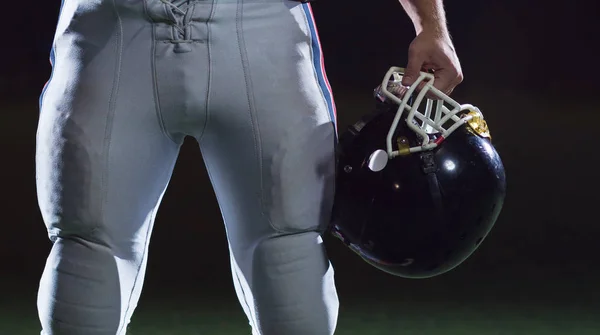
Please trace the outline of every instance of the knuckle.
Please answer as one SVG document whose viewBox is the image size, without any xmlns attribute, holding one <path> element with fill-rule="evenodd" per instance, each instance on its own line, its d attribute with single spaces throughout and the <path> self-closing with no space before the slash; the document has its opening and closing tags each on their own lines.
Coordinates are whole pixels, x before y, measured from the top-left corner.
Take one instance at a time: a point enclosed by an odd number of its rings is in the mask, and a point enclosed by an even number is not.
<svg viewBox="0 0 600 335">
<path fill-rule="evenodd" d="M 411 43 L 409 46 L 408 51 L 409 55 L 414 56 L 416 56 L 420 54 L 421 53 L 421 49 L 419 45 L 414 43 Z"/>
</svg>

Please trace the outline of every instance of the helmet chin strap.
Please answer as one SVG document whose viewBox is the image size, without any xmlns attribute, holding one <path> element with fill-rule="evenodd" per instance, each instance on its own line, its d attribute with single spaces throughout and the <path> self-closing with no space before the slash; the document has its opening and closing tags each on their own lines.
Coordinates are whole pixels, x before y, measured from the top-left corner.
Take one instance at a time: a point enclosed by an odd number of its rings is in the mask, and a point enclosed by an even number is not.
<svg viewBox="0 0 600 335">
<path fill-rule="evenodd" d="M 439 181 L 436 174 L 437 170 L 437 165 L 434 159 L 434 153 L 431 151 L 425 151 L 418 154 L 422 164 L 421 167 L 424 174 L 426 174 L 429 187 L 433 202 L 436 209 L 436 213 L 435 214 L 440 222 L 444 223 L 444 209 Z"/>
<path fill-rule="evenodd" d="M 440 222 L 444 222 L 444 209 L 439 181 L 437 177 L 437 165 L 434 158 L 434 151 L 424 151 L 419 153 L 419 157 L 421 161 L 421 170 L 426 175 L 430 191 L 436 210 L 435 214 Z M 380 172 L 385 168 L 389 160 L 389 157 L 386 151 L 382 150 L 377 150 L 372 153 L 368 160 L 367 165 L 370 170 L 374 172 Z"/>
</svg>

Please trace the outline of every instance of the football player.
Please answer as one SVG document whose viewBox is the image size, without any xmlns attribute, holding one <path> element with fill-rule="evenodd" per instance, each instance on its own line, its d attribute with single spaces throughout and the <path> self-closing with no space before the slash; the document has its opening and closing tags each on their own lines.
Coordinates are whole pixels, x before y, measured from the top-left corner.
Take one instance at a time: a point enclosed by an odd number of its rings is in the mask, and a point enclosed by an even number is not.
<svg viewBox="0 0 600 335">
<path fill-rule="evenodd" d="M 241 305 L 247 316 L 254 335 L 333 335 L 338 317 L 338 300 L 334 283 L 334 272 L 326 256 L 321 236 L 330 223 L 334 197 L 336 130 L 336 111 L 332 92 L 326 75 L 321 47 L 310 3 L 283 0 L 63 0 L 51 53 L 53 72 L 41 96 L 36 155 L 36 175 L 39 204 L 52 246 L 39 286 L 38 307 L 43 335 L 124 335 L 142 292 L 152 226 L 184 138 L 189 135 L 197 140 L 219 203 L 229 242 L 233 282 Z M 434 70 L 436 88 L 448 95 L 462 79 L 461 68 L 446 25 L 442 0 L 399 0 L 415 26 L 416 37 L 409 47 L 409 61 L 402 84 L 409 86 L 417 80 L 421 69 Z"/>
</svg>

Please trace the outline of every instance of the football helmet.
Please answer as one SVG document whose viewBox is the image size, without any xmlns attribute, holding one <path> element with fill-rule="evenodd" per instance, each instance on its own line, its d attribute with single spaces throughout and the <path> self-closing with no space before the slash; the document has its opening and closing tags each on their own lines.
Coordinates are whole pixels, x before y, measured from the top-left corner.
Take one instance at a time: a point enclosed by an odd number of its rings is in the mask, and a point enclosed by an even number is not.
<svg viewBox="0 0 600 335">
<path fill-rule="evenodd" d="M 337 160 L 336 191 L 330 232 L 371 265 L 390 274 L 407 278 L 425 278 L 440 275 L 458 266 L 476 250 L 495 224 L 503 205 L 506 187 L 505 170 L 500 157 L 492 144 L 489 129 L 480 110 L 472 105 L 458 103 L 434 87 L 434 75 L 423 72 L 411 87 L 401 86 L 404 68 L 392 67 L 386 74 L 382 83 L 375 91 L 376 110 L 348 128 L 340 137 Z"/>
</svg>

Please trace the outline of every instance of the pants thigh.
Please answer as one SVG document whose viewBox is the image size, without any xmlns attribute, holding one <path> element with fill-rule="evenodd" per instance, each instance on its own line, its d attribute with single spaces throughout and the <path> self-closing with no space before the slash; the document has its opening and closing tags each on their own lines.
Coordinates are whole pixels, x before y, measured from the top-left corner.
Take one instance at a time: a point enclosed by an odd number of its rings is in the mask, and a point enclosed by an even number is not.
<svg viewBox="0 0 600 335">
<path fill-rule="evenodd" d="M 216 8 L 215 17 L 224 23 L 211 25 L 211 92 L 207 125 L 199 143 L 218 192 L 223 193 L 222 205 L 225 212 L 240 213 L 234 221 L 247 217 L 262 217 L 267 225 L 252 227 L 257 233 L 254 237 L 263 236 L 267 232 L 286 234 L 323 229 L 327 225 L 333 200 L 335 163 L 334 154 L 336 141 L 335 112 L 332 95 L 326 78 L 316 32 L 306 6 L 294 1 L 247 1 L 243 6 L 227 0 Z"/>
<path fill-rule="evenodd" d="M 41 107 L 37 134 L 36 165 L 38 193 L 41 211 L 51 236 L 58 236 L 62 233 L 94 233 L 100 238 L 130 237 L 138 233 L 140 228 L 123 222 L 142 222 L 157 203 L 169 179 L 180 145 L 164 133 L 155 101 L 151 62 L 152 40 L 151 29 L 143 24 L 142 19 L 116 23 L 119 19 L 109 2 L 101 1 L 97 7 L 87 12 L 76 4 L 82 1 L 73 0 L 65 2 L 75 8 L 64 8 L 57 33 L 52 76 L 40 99 Z M 128 30 L 138 38 L 123 36 Z"/>
</svg>

